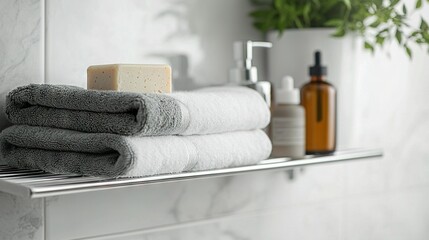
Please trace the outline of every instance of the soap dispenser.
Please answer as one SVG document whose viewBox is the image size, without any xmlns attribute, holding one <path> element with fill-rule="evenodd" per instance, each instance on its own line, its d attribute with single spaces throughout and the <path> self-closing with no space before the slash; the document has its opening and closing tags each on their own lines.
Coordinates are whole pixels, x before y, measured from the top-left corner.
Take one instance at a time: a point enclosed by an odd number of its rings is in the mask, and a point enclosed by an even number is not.
<svg viewBox="0 0 429 240">
<path fill-rule="evenodd" d="M 236 63 L 236 67 L 230 70 L 230 82 L 233 84 L 245 86 L 253 89 L 260 93 L 269 106 L 271 106 L 271 83 L 267 81 L 258 81 L 258 76 L 256 67 L 252 65 L 253 53 L 253 48 L 258 47 L 271 48 L 273 43 L 265 42 L 257 42 L 251 41 L 241 42 L 239 41 L 234 43 L 234 59 Z"/>
<path fill-rule="evenodd" d="M 284 157 L 301 158 L 305 156 L 305 110 L 300 104 L 300 94 L 299 89 L 294 88 L 293 78 L 289 76 L 285 76 L 281 81 L 280 86 L 275 91 L 275 104 L 271 124 L 271 135 L 273 148 L 272 155 L 274 157 Z"/>
<path fill-rule="evenodd" d="M 314 56 L 315 60 L 315 65 L 310 67 L 309 74 L 311 78 L 309 83 L 305 84 L 301 89 L 301 102 L 306 111 L 306 152 L 309 154 L 328 154 L 334 152 L 336 148 L 336 90 L 333 85 L 327 82 L 326 78 L 327 72 L 327 68 L 322 66 L 321 51 L 316 51 Z"/>
</svg>

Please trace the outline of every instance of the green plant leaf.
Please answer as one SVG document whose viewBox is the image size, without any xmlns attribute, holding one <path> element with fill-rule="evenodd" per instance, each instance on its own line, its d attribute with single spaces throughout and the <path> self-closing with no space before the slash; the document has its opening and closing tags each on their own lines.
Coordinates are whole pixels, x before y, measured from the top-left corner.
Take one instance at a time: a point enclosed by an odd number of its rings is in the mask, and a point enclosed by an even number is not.
<svg viewBox="0 0 429 240">
<path fill-rule="evenodd" d="M 392 7 L 396 6 L 399 2 L 401 0 L 393 0 L 392 2 L 391 0 L 390 7 Z"/>
<path fill-rule="evenodd" d="M 343 0 L 344 4 L 346 5 L 347 9 L 351 9 L 351 1 L 349 0 Z"/>
<path fill-rule="evenodd" d="M 265 24 L 261 22 L 256 22 L 252 24 L 254 25 L 253 26 L 257 29 L 265 33 L 266 31 L 267 33 L 268 29 L 266 29 Z"/>
<path fill-rule="evenodd" d="M 333 37 L 341 37 L 345 36 L 346 32 L 344 28 L 340 27 L 338 27 L 335 32 L 335 33 L 332 34 Z"/>
<path fill-rule="evenodd" d="M 277 10 L 282 10 L 284 5 L 284 1 L 282 0 L 274 0 L 274 5 Z"/>
<path fill-rule="evenodd" d="M 373 28 L 377 28 L 381 23 L 382 22 L 378 19 L 376 20 L 372 23 L 369 25 L 369 26 Z"/>
<path fill-rule="evenodd" d="M 340 19 L 331 19 L 327 21 L 327 23 L 326 21 L 324 25 L 328 27 L 337 27 L 341 26 L 344 22 L 344 20 Z"/>
<path fill-rule="evenodd" d="M 404 46 L 407 54 L 410 59 L 412 59 L 412 50 L 406 45 Z"/>
<path fill-rule="evenodd" d="M 380 33 L 380 35 L 384 33 L 388 33 L 389 32 L 389 28 L 387 27 L 385 28 L 378 33 L 379 35 Z"/>
<path fill-rule="evenodd" d="M 415 8 L 418 9 L 420 9 L 422 6 L 422 0 L 417 0 Z"/>
<path fill-rule="evenodd" d="M 408 37 L 411 38 L 415 37 L 420 34 L 420 31 L 413 31 L 411 35 Z"/>
<path fill-rule="evenodd" d="M 415 6 L 407 5 L 401 0 L 249 0 L 256 8 L 249 14 L 253 21 L 254 27 L 264 33 L 270 30 L 276 30 L 281 34 L 285 29 L 298 28 L 306 28 L 331 27 L 335 28 L 335 33 L 332 34 L 333 37 L 342 37 L 349 33 L 355 33 L 365 39 L 365 48 L 374 53 L 378 46 L 382 47 L 389 41 L 397 41 L 401 48 L 407 51 L 406 45 L 411 45 L 413 43 L 419 44 L 423 47 L 429 48 L 429 29 L 428 22 L 421 18 L 419 29 L 414 29 L 415 26 L 411 20 L 411 15 L 424 15 L 423 12 L 427 0 L 414 0 Z"/>
<path fill-rule="evenodd" d="M 263 10 L 259 10 L 251 12 L 250 11 L 250 16 L 256 18 L 264 18 L 268 16 L 266 15 L 269 15 L 271 11 L 272 10 L 265 9 Z"/>
<path fill-rule="evenodd" d="M 319 0 L 313 0 L 313 2 L 316 6 L 320 7 L 320 5 L 321 5 Z M 429 1 L 429 0 L 428 0 L 428 1 Z"/>
<path fill-rule="evenodd" d="M 365 41 L 364 44 L 364 48 L 369 50 L 373 53 L 374 52 L 374 48 L 373 45 L 368 42 Z"/>
<path fill-rule="evenodd" d="M 378 8 L 379 7 L 383 6 L 384 1 L 382 0 L 373 0 L 372 2 L 376 4 Z"/>
<path fill-rule="evenodd" d="M 376 38 L 376 43 L 380 45 L 381 46 L 384 44 L 385 38 L 386 37 L 378 36 Z"/>
<path fill-rule="evenodd" d="M 398 16 L 396 16 L 392 18 L 392 22 L 397 26 L 401 26 L 403 22 L 401 18 L 397 15 Z"/>
<path fill-rule="evenodd" d="M 402 41 L 402 32 L 400 30 L 396 30 L 395 37 L 399 45 L 401 45 Z"/>
<path fill-rule="evenodd" d="M 295 21 L 296 26 L 299 28 L 303 28 L 304 27 L 300 19 L 299 18 L 295 18 L 294 23 Z"/>
<path fill-rule="evenodd" d="M 305 5 L 303 9 L 303 15 L 304 19 L 307 24 L 310 24 L 311 21 L 310 16 L 311 9 L 311 5 L 312 4 L 309 3 L 305 4 Z"/>
<path fill-rule="evenodd" d="M 429 45 L 429 32 L 422 32 L 421 34 L 424 40 L 425 39 Z"/>
<path fill-rule="evenodd" d="M 422 18 L 421 19 L 420 30 L 423 31 L 429 31 L 429 27 L 426 21 Z"/>
<path fill-rule="evenodd" d="M 270 0 L 250 0 L 251 3 L 256 6 L 270 6 L 272 3 L 272 1 Z"/>
<path fill-rule="evenodd" d="M 286 28 L 287 24 L 287 15 L 283 13 L 280 16 L 280 20 L 279 18 L 277 29 L 280 29 L 278 30 L 282 33 L 285 28 Z"/>
</svg>

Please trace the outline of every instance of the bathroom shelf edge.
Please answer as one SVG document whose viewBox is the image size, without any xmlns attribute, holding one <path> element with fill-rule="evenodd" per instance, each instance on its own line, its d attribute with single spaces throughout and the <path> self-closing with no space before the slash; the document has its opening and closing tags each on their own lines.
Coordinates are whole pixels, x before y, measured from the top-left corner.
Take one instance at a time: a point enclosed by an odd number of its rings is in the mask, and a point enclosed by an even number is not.
<svg viewBox="0 0 429 240">
<path fill-rule="evenodd" d="M 0 190 L 12 194 L 32 198 L 38 198 L 95 191 L 142 186 L 166 183 L 176 182 L 227 176 L 238 175 L 255 172 L 270 171 L 278 171 L 313 165 L 347 161 L 380 157 L 383 155 L 382 150 L 378 149 L 359 149 L 353 150 L 339 151 L 332 155 L 318 156 L 312 156 L 302 159 L 289 161 L 285 158 L 272 159 L 266 160 L 256 165 L 192 172 L 187 172 L 136 178 L 125 178 L 115 179 L 88 177 L 78 177 L 74 175 L 56 175 L 52 178 L 46 177 L 47 180 L 40 180 L 44 175 L 38 175 L 33 177 L 34 183 L 31 177 L 24 181 L 20 178 L 8 179 L 1 179 L 2 170 L 0 170 Z"/>
</svg>

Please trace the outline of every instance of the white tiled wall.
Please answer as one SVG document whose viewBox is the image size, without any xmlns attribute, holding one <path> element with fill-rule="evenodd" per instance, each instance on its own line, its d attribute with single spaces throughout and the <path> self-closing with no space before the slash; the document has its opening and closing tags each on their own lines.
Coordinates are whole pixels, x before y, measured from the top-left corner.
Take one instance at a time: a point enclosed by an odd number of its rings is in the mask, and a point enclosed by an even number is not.
<svg viewBox="0 0 429 240">
<path fill-rule="evenodd" d="M 43 83 L 43 44 L 42 38 L 43 32 L 42 3 L 38 0 L 2 0 L 0 3 L 0 131 L 4 128 L 9 125 L 4 114 L 5 97 L 9 91 L 18 86 L 30 83 Z M 0 240 L 9 240 L 13 239 L 22 240 L 44 239 L 43 200 L 31 201 L 27 199 L 23 199 L 6 193 L 0 192 Z"/>
<path fill-rule="evenodd" d="M 155 186 L 135 192 L 133 203 L 140 199 L 146 204 L 139 206 L 144 211 L 155 210 L 157 205 L 164 216 L 152 211 L 148 223 L 157 223 L 156 228 L 129 235 L 117 233 L 114 227 L 109 228 L 112 237 L 104 235 L 103 239 L 177 239 L 371 239 L 429 239 L 429 151 L 427 147 L 429 139 L 429 81 L 428 56 L 422 51 L 415 50 L 413 61 L 409 61 L 400 50 L 392 45 L 390 58 L 380 51 L 373 56 L 362 52 L 358 57 L 357 85 L 354 89 L 356 135 L 352 137 L 354 145 L 379 146 L 384 148 L 385 155 L 383 159 L 308 168 L 293 181 L 288 181 L 286 173 L 261 174 L 172 185 Z M 260 35 L 251 28 L 247 14 L 249 7 L 246 0 L 199 1 L 195 0 L 172 1 L 138 0 L 117 1 L 109 0 L 46 0 L 46 28 L 46 81 L 50 83 L 84 86 L 86 65 L 104 62 L 127 62 L 166 61 L 158 55 L 172 52 L 188 54 L 191 62 L 191 75 L 201 84 L 211 84 L 224 82 L 232 62 L 231 43 L 237 39 L 257 39 Z M 41 1 L 5 0 L 0 2 L 0 94 L 1 98 L 13 87 L 31 82 L 43 82 L 41 34 Z M 0 193 L 0 239 L 43 239 L 42 227 L 35 216 L 20 212 L 10 212 L 8 206 L 34 206 L 41 208 L 38 202 L 28 203 Z M 72 207 L 78 197 L 71 195 L 46 201 L 47 222 L 57 223 L 66 222 L 73 216 L 84 216 L 84 211 Z M 82 219 L 69 222 L 70 226 L 82 227 L 90 235 L 95 236 L 95 228 Z M 48 234 L 70 234 L 76 238 L 78 233 L 45 226 Z M 23 226 L 26 230 L 39 226 L 32 236 L 28 230 L 15 233 L 16 226 Z M 130 203 L 125 196 L 116 196 L 120 207 Z M 88 194 L 79 199 L 84 203 L 91 203 L 104 195 L 85 199 Z M 97 202 L 93 202 L 95 209 L 104 210 Z M 0 117 L 0 127 L 5 126 L 4 117 Z M 111 208 L 104 216 L 115 213 Z M 257 209 L 256 215 L 245 215 Z M 183 222 L 193 222 L 185 225 L 174 225 Z M 220 213 L 231 213 L 219 218 Z"/>
<path fill-rule="evenodd" d="M 425 188 L 414 188 L 405 190 L 372 195 L 356 196 L 345 201 L 343 218 L 348 220 L 344 222 L 342 231 L 344 237 L 340 239 L 361 240 L 392 239 L 398 240 L 409 239 L 427 239 L 429 235 L 428 225 L 429 219 L 429 206 L 426 204 L 429 199 L 429 192 L 427 187 Z"/>
<path fill-rule="evenodd" d="M 339 231 L 342 207 L 333 208 L 332 204 L 338 206 L 342 199 L 342 193 L 338 189 L 339 179 L 332 178 L 332 167 L 326 166 L 319 166 L 308 170 L 303 177 L 290 181 L 288 175 L 284 172 L 255 173 L 241 176 L 216 178 L 148 186 L 143 188 L 120 189 L 116 190 L 69 195 L 48 198 L 45 212 L 46 216 L 46 239 L 77 239 L 85 237 L 100 237 L 106 235 L 118 236 L 127 235 L 131 232 L 159 232 L 171 227 L 178 228 L 184 226 L 204 224 L 208 221 L 220 222 L 231 217 L 250 218 L 261 215 L 277 213 L 276 217 L 272 221 L 264 220 L 267 225 L 272 222 L 271 230 L 277 228 L 283 222 L 287 224 L 295 222 L 292 226 L 297 229 L 292 232 L 302 235 L 311 233 L 305 233 L 301 230 L 307 228 L 325 233 L 327 239 Z M 312 214 L 316 214 L 323 209 L 323 215 L 315 219 L 311 219 Z M 257 226 L 249 227 L 248 231 L 265 231 Z M 326 173 L 325 177 L 314 178 L 314 174 L 321 172 Z M 323 230 L 329 225 L 331 230 Z M 231 226 L 230 233 L 235 230 Z M 333 223 L 330 218 L 336 218 Z M 314 185 L 309 187 L 310 181 Z M 318 226 L 321 221 L 325 223 Z M 281 232 L 282 228 L 276 231 Z M 246 229 L 237 229 L 241 231 Z M 311 211 L 316 208 L 315 212 Z"/>
<path fill-rule="evenodd" d="M 0 3 L 0 131 L 8 124 L 4 115 L 4 107 L 6 94 L 12 89 L 18 86 L 30 83 L 43 83 L 43 50 L 41 38 L 43 34 L 42 13 L 43 9 L 40 0 L 2 0 Z"/>
<path fill-rule="evenodd" d="M 341 223 L 341 212 L 338 201 L 334 201 L 326 204 L 310 204 L 297 208 L 293 207 L 264 212 L 256 214 L 245 214 L 189 224 L 184 224 L 179 228 L 173 227 L 156 230 L 145 231 L 138 233 L 126 235 L 118 235 L 111 239 L 130 240 L 165 240 L 169 239 L 184 240 L 194 239 L 209 240 L 257 240 L 266 239 L 273 240 L 296 239 L 310 240 L 315 239 L 341 239 L 339 230 Z"/>
<path fill-rule="evenodd" d="M 0 192 L 0 240 L 39 240 L 44 239 L 44 226 L 43 199 L 33 200 L 17 197 L 6 193 Z"/>
<path fill-rule="evenodd" d="M 190 75 L 198 85 L 204 85 L 226 83 L 228 76 L 228 69 L 234 65 L 232 51 L 233 42 L 239 40 L 260 40 L 263 36 L 252 28 L 250 19 L 246 17 L 250 8 L 247 0 L 219 0 L 215 1 L 207 0 L 126 0 L 122 1 L 112 0 L 46 0 L 47 44 L 46 50 L 47 70 L 46 81 L 52 83 L 70 84 L 86 87 L 86 68 L 90 65 L 108 63 L 168 63 L 163 55 L 184 54 L 188 56 L 190 63 Z M 263 64 L 260 69 L 263 74 L 264 68 Z"/>
</svg>

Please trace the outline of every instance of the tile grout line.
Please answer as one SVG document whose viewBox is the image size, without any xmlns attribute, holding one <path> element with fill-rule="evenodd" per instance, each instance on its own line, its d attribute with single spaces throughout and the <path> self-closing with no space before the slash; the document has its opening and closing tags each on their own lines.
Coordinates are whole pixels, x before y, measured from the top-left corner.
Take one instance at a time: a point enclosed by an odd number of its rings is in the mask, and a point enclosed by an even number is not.
<svg viewBox="0 0 429 240">
<path fill-rule="evenodd" d="M 43 79 L 43 83 L 48 83 L 47 78 L 47 20 L 46 22 L 47 16 L 47 0 L 40 0 L 41 4 L 41 10 L 42 30 L 41 39 L 42 57 L 42 61 L 41 61 L 43 65 L 42 68 L 43 74 L 42 72 Z"/>
<path fill-rule="evenodd" d="M 277 206 L 274 208 L 262 208 L 257 210 L 253 210 L 236 213 L 225 213 L 214 216 L 204 218 L 185 221 L 184 222 L 172 223 L 164 225 L 155 226 L 147 228 L 136 229 L 128 231 L 112 233 L 104 235 L 98 235 L 87 237 L 73 239 L 76 240 L 101 240 L 116 239 L 119 237 L 127 237 L 139 235 L 143 235 L 162 232 L 169 231 L 186 228 L 218 223 L 222 221 L 235 220 L 239 220 L 257 217 L 267 217 L 271 215 L 276 215 L 283 212 L 295 207 L 295 206 Z M 321 203 L 313 203 L 309 204 L 302 204 L 296 206 L 309 206 L 319 205 Z M 333 202 L 332 200 L 328 200 L 323 203 L 324 204 L 327 202 Z M 335 199 L 336 202 L 341 201 L 341 199 Z"/>
<path fill-rule="evenodd" d="M 46 198 L 42 198 L 43 203 L 42 205 L 43 209 L 42 213 L 43 221 L 43 238 L 44 240 L 48 239 L 46 237 L 46 228 L 47 230 L 46 222 L 47 224 L 46 217 Z"/>
<path fill-rule="evenodd" d="M 46 78 L 46 70 L 47 66 L 46 61 L 47 63 L 46 56 L 46 48 L 47 50 L 46 41 L 46 1 L 48 0 L 40 0 L 41 26 L 41 30 L 40 39 L 41 43 L 40 45 L 42 49 L 41 50 L 41 63 L 44 65 L 41 67 L 43 83 L 47 83 Z M 42 198 L 42 216 L 43 220 L 42 235 L 42 239 L 46 240 L 47 238 L 46 233 L 47 228 L 46 223 L 47 223 L 46 218 L 46 198 Z"/>
<path fill-rule="evenodd" d="M 73 239 L 76 240 L 101 240 L 116 239 L 119 237 L 126 237 L 146 234 L 162 232 L 175 230 L 180 229 L 205 225 L 213 223 L 217 223 L 223 220 L 240 219 L 252 217 L 257 217 L 257 216 L 269 214 L 270 213 L 260 213 L 260 211 L 251 211 L 243 213 L 230 215 L 226 214 L 214 217 L 211 217 L 203 219 L 193 220 L 179 223 L 175 223 L 153 227 L 140 229 L 130 230 L 131 231 L 113 233 L 104 235 L 100 235 L 88 237 Z"/>
</svg>

